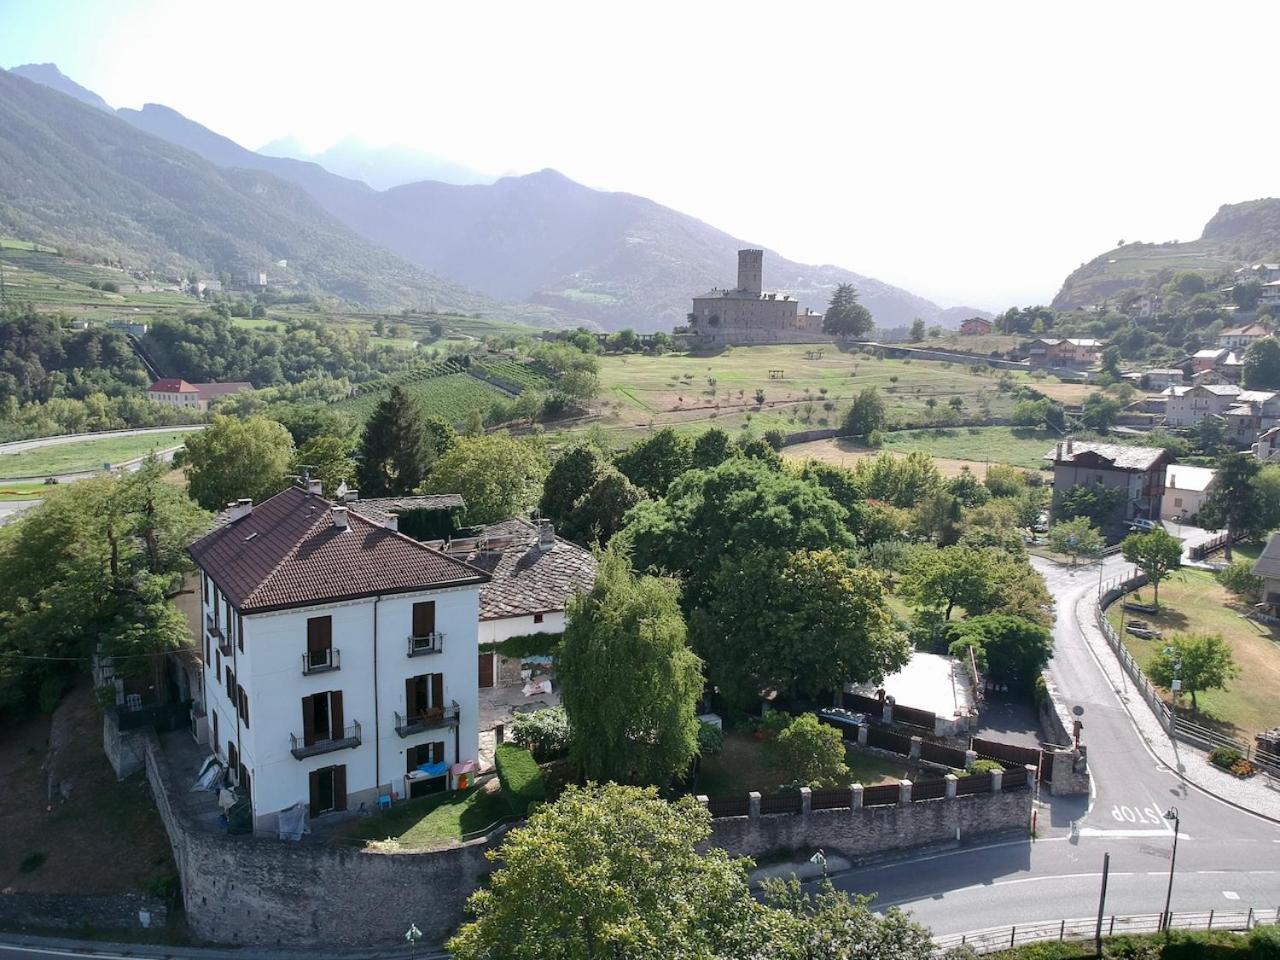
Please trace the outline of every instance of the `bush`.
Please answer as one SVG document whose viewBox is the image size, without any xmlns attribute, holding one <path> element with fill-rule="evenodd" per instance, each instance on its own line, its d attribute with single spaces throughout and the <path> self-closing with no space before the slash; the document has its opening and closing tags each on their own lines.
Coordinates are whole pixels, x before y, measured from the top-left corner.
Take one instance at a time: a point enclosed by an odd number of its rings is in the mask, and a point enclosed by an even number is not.
<svg viewBox="0 0 1280 960">
<path fill-rule="evenodd" d="M 1209 755 L 1210 762 L 1240 777 L 1247 777 L 1252 775 L 1255 771 L 1254 765 L 1238 751 L 1232 748 L 1218 747 L 1211 751 Z"/>
<path fill-rule="evenodd" d="M 514 815 L 525 816 L 533 804 L 544 802 L 546 798 L 545 784 L 542 773 L 533 756 L 527 749 L 511 744 L 504 744 L 497 746 L 495 753 L 495 762 L 498 778 L 508 803 Z"/>
<path fill-rule="evenodd" d="M 567 716 L 562 705 L 516 715 L 511 725 L 512 740 L 515 744 L 527 748 L 537 760 L 544 762 L 564 755 L 569 747 L 571 732 Z"/>
<path fill-rule="evenodd" d="M 713 756 L 722 752 L 724 744 L 724 734 L 721 728 L 713 724 L 700 721 L 698 735 L 698 751 L 700 756 L 705 757 Z"/>
<path fill-rule="evenodd" d="M 811 787 L 833 786 L 847 782 L 849 772 L 845 759 L 845 749 L 840 731 L 834 727 L 822 724 L 814 714 L 803 714 L 792 719 L 770 746 L 775 769 L 781 774 L 791 776 L 792 780 Z"/>
<path fill-rule="evenodd" d="M 967 776 L 990 773 L 1004 770 L 1003 765 L 999 761 L 983 758 L 976 760 L 971 768 L 957 772 L 957 776 Z"/>
<path fill-rule="evenodd" d="M 1280 960 L 1280 926 L 1269 925 L 1255 927 L 1250 933 L 1248 939 L 1252 960 Z"/>
<path fill-rule="evenodd" d="M 1251 573 L 1252 564 L 1246 560 L 1238 560 L 1216 573 L 1216 577 L 1223 587 L 1243 600 L 1250 602 L 1257 602 L 1261 596 L 1264 579 Z"/>
</svg>

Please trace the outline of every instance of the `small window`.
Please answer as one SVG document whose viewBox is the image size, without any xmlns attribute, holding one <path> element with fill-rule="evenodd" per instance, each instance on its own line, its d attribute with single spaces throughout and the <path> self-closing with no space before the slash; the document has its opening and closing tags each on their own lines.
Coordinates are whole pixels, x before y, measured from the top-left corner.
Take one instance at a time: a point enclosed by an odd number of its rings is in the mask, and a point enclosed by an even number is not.
<svg viewBox="0 0 1280 960">
<path fill-rule="evenodd" d="M 242 686 L 237 685 L 237 708 L 242 722 L 247 730 L 249 727 L 248 696 Z"/>
<path fill-rule="evenodd" d="M 533 615 L 533 621 L 535 624 L 539 624 L 543 623 L 544 619 L 544 615 L 542 613 L 538 613 Z"/>
</svg>

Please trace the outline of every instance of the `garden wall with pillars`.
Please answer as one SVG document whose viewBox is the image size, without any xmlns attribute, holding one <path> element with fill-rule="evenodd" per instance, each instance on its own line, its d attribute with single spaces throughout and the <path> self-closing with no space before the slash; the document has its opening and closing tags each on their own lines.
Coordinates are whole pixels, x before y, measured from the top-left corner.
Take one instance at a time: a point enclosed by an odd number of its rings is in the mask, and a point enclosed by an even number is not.
<svg viewBox="0 0 1280 960">
<path fill-rule="evenodd" d="M 1020 768 L 963 778 L 953 775 L 920 782 L 903 781 L 887 786 L 867 787 L 857 784 L 838 790 L 813 791 L 803 787 L 797 794 L 765 795 L 748 793 L 746 816 L 716 816 L 716 802 L 700 798 L 713 812 L 710 844 L 736 855 L 757 857 L 777 851 L 816 848 L 838 852 L 855 863 L 883 856 L 887 852 L 1029 830 L 1032 811 L 1034 772 Z"/>
</svg>

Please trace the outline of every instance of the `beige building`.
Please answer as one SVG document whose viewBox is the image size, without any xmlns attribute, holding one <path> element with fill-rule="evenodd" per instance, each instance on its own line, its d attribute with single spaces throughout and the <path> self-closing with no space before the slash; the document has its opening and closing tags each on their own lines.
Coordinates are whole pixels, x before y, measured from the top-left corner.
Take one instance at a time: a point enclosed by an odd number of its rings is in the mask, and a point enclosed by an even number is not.
<svg viewBox="0 0 1280 960">
<path fill-rule="evenodd" d="M 716 288 L 694 299 L 687 333 L 706 343 L 794 342 L 822 338 L 822 315 L 809 310 L 800 311 L 798 301 L 788 295 L 763 292 L 763 249 L 745 249 L 739 251 L 737 288 L 731 289 Z"/>
<path fill-rule="evenodd" d="M 247 382 L 209 383 L 192 384 L 180 378 L 165 378 L 153 382 L 149 387 L 147 393 L 151 400 L 168 405 L 199 410 L 206 410 L 212 400 L 246 390 L 252 389 L 252 384 Z"/>
<path fill-rule="evenodd" d="M 1195 517 L 1199 512 L 1205 499 L 1212 490 L 1216 475 L 1213 469 L 1176 464 L 1172 464 L 1167 467 L 1161 516 L 1166 519 L 1185 521 Z"/>
</svg>

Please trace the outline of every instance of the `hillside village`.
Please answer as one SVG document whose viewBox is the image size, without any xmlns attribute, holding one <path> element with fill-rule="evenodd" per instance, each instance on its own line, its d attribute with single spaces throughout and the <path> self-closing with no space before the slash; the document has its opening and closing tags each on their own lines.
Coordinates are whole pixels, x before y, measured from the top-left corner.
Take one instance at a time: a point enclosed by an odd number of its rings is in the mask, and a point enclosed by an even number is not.
<svg viewBox="0 0 1280 960">
<path fill-rule="evenodd" d="M 370 186 L 304 161 L 252 152 L 164 107 L 119 111 L 48 64 L 0 72 L 17 174 L 0 179 L 0 705 L 11 734 L 0 746 L 0 951 L 188 957 L 276 956 L 513 958 L 965 957 L 1265 960 L 1277 949 L 1280 750 L 1280 270 L 1268 231 L 1226 245 L 1223 223 L 1268 221 L 1271 200 L 1220 210 L 1188 264 L 1130 243 L 1071 274 L 1053 305 L 1012 306 L 997 315 L 934 303 L 838 267 L 805 267 L 639 197 L 588 190 L 550 171 L 488 183 Z M 83 144 L 65 171 L 43 171 L 25 137 L 39 119 L 52 152 Z M 589 224 L 551 231 L 540 218 L 568 197 Z M 99 218 L 76 217 L 68 200 L 77 169 Z M 644 246 L 625 266 L 581 251 Z M 138 213 L 162 205 L 183 237 Z M 442 223 L 411 229 L 438 202 Z M 520 209 L 528 232 L 502 233 Z"/>
</svg>

